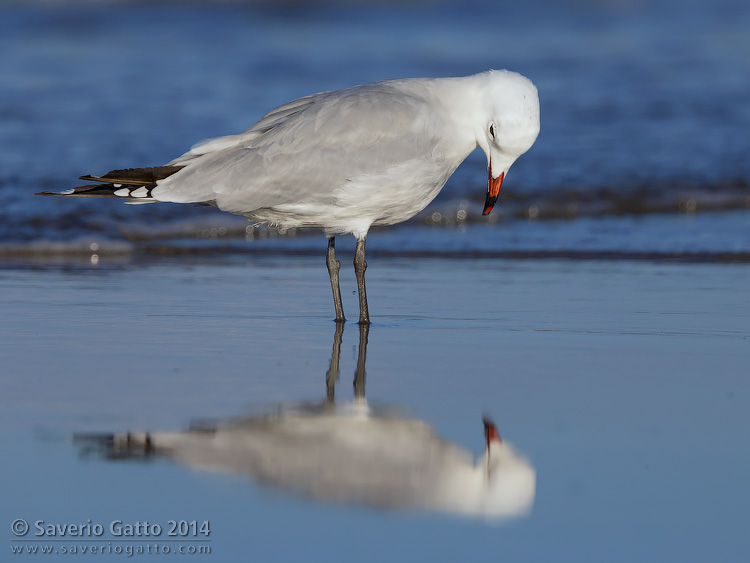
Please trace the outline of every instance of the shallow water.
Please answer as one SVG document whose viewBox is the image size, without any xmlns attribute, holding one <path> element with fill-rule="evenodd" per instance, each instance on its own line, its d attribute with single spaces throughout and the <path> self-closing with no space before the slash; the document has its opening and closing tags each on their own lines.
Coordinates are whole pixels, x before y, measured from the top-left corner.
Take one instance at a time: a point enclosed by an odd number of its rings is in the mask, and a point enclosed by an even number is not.
<svg viewBox="0 0 750 563">
<path fill-rule="evenodd" d="M 7 528 L 17 518 L 54 524 L 130 522 L 210 521 L 212 557 L 221 561 L 317 559 L 406 560 L 507 559 L 517 561 L 742 561 L 750 549 L 746 531 L 750 344 L 750 215 L 748 208 L 750 97 L 750 4 L 744 1 L 611 3 L 533 1 L 514 5 L 479 0 L 466 2 L 283 4 L 255 3 L 12 2 L 0 4 L 0 53 L 0 113 L 0 449 L 0 502 L 7 546 L 27 546 Z M 464 75 L 494 67 L 515 69 L 533 78 L 542 96 L 542 132 L 536 145 L 515 164 L 492 216 L 480 218 L 487 164 L 478 152 L 468 158 L 432 205 L 406 225 L 373 231 L 368 240 L 368 290 L 373 321 L 367 346 L 365 386 L 368 403 L 424 421 L 446 440 L 480 455 L 484 446 L 481 415 L 494 417 L 503 438 L 529 459 L 538 476 L 532 513 L 499 522 L 423 510 L 374 509 L 354 501 L 316 502 L 285 489 L 265 487 L 247 475 L 198 471 L 164 457 L 112 460 L 71 442 L 74 433 L 185 430 L 195 421 L 230 419 L 272 410 L 281 404 L 324 401 L 336 343 L 329 283 L 323 260 L 325 240 L 319 233 L 267 231 L 212 209 L 172 205 L 124 206 L 117 202 L 31 197 L 33 191 L 67 189 L 79 174 L 166 162 L 202 138 L 241 131 L 277 104 L 308 93 L 391 77 Z M 336 402 L 352 402 L 354 374 L 363 349 L 357 324 L 348 323 L 343 334 Z M 347 315 L 356 317 L 351 240 L 341 237 L 342 287 Z M 116 548 L 155 542 L 116 542 L 106 530 L 105 559 L 119 559 Z M 81 547 L 76 537 L 53 546 Z M 196 547 L 186 541 L 159 545 Z"/>
<path fill-rule="evenodd" d="M 203 138 L 243 131 L 273 107 L 298 96 L 391 77 L 465 75 L 493 68 L 510 68 L 530 76 L 540 89 L 543 129 L 535 146 L 514 165 L 493 216 L 480 218 L 486 183 L 486 160 L 477 150 L 451 179 L 439 197 L 412 225 L 443 224 L 433 213 L 484 225 L 497 218 L 516 226 L 516 218 L 569 219 L 636 214 L 671 214 L 748 208 L 750 100 L 749 36 L 750 6 L 745 1 L 613 3 L 533 1 L 512 6 L 479 0 L 468 2 L 303 5 L 244 2 L 215 3 L 47 2 L 4 3 L 0 8 L 0 52 L 14 54 L 0 59 L 0 198 L 0 252 L 17 244 L 63 243 L 81 238 L 122 241 L 134 235 L 160 238 L 166 232 L 180 232 L 199 247 L 204 230 L 238 228 L 235 218 L 187 206 L 126 206 L 110 202 L 31 197 L 35 191 L 68 189 L 80 174 L 167 162 Z"/>
<path fill-rule="evenodd" d="M 747 374 L 750 334 L 747 266 L 640 262 L 371 259 L 368 277 L 372 316 L 366 367 L 366 396 L 372 404 L 396 408 L 432 425 L 439 435 L 479 454 L 483 444 L 481 414 L 493 416 L 503 437 L 528 457 L 537 472 L 536 498 L 531 515 L 498 524 L 422 511 L 384 511 L 347 504 L 315 503 L 282 490 L 266 489 L 247 477 L 195 471 L 164 459 L 117 461 L 82 455 L 70 439 L 73 432 L 186 429 L 191 420 L 242 416 L 281 403 L 324 400 L 334 334 L 327 274 L 319 258 L 258 258 L 200 262 L 175 259 L 144 267 L 104 266 L 1 270 L 0 285 L 4 322 L 1 330 L 0 433 L 6 461 L 2 466 L 3 520 L 98 523 L 148 521 L 167 527 L 168 519 L 210 520 L 213 556 L 227 561 L 250 557 L 271 561 L 302 557 L 352 557 L 365 560 L 429 558 L 443 562 L 468 554 L 481 559 L 503 553 L 519 560 L 740 561 L 749 547 L 743 524 L 748 498 L 745 476 L 750 459 L 744 446 L 749 410 Z M 357 325 L 349 322 L 344 330 L 337 401 L 350 402 L 359 342 Z M 355 311 L 354 280 L 349 268 L 341 270 L 346 311 Z"/>
</svg>

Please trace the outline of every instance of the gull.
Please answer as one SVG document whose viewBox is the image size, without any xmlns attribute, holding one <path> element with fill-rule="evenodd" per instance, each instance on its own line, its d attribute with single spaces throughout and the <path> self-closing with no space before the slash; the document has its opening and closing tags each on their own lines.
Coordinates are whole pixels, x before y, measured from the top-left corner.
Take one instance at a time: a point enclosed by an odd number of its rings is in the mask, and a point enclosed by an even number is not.
<svg viewBox="0 0 750 563">
<path fill-rule="evenodd" d="M 393 79 L 302 97 L 273 109 L 243 133 L 204 140 L 164 166 L 115 170 L 101 176 L 89 175 L 79 178 L 93 183 L 57 193 L 45 192 L 36 195 L 121 198 L 130 203 L 170 202 L 207 204 L 248 218 L 251 222 L 283 228 L 321 228 L 329 241 L 326 256 L 337 322 L 345 321 L 339 283 L 340 262 L 335 257 L 335 235 L 352 234 L 356 240 L 354 263 L 360 307 L 359 324 L 370 324 L 365 285 L 365 242 L 370 227 L 390 225 L 405 221 L 424 209 L 436 196 L 464 159 L 479 146 L 487 157 L 488 183 L 483 215 L 491 212 L 511 164 L 531 147 L 539 133 L 539 100 L 536 88 L 528 78 L 508 70 L 493 70 L 465 77 Z"/>
</svg>

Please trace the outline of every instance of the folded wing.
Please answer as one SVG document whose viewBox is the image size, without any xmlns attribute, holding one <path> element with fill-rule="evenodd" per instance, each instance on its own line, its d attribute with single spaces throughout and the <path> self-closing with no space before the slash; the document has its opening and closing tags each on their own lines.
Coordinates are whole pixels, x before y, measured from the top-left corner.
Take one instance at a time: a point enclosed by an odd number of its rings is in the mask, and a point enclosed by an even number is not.
<svg viewBox="0 0 750 563">
<path fill-rule="evenodd" d="M 388 83 L 375 84 L 301 98 L 271 111 L 243 134 L 206 141 L 169 164 L 185 166 L 178 172 L 158 182 L 151 195 L 159 201 L 212 203 L 227 211 L 241 213 L 299 201 L 311 201 L 324 204 L 333 200 L 337 189 L 362 176 L 382 174 L 391 168 L 413 160 L 430 158 L 436 124 L 430 119 L 425 101 Z"/>
</svg>

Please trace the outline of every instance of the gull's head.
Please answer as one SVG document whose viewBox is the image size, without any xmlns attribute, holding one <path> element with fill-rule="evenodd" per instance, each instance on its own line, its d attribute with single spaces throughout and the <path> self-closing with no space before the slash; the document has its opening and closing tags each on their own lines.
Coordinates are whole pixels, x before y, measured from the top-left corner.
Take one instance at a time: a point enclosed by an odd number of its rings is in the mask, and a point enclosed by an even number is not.
<svg viewBox="0 0 750 563">
<path fill-rule="evenodd" d="M 496 201 L 503 181 L 510 167 L 516 159 L 532 146 L 538 135 L 540 128 L 540 116 L 538 91 L 531 81 L 522 75 L 508 71 L 490 71 L 479 76 L 483 79 L 481 110 L 478 126 L 482 128 L 477 133 L 477 143 L 482 149 L 487 157 L 489 174 L 487 195 L 483 215 L 487 215 L 492 209 Z"/>
<path fill-rule="evenodd" d="M 510 445 L 502 441 L 495 424 L 485 416 L 484 421 L 486 444 L 485 452 L 476 467 L 476 471 L 480 476 L 480 487 L 475 491 L 474 508 L 476 512 L 490 518 L 505 518 L 527 514 L 531 509 L 534 501 L 536 489 L 536 472 L 528 461 L 517 454 Z"/>
</svg>

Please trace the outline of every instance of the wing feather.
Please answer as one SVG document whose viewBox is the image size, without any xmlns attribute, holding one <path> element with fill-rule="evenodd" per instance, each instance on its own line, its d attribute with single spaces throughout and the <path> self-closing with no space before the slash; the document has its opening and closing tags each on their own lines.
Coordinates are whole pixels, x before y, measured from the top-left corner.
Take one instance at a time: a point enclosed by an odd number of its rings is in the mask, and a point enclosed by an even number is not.
<svg viewBox="0 0 750 563">
<path fill-rule="evenodd" d="M 194 160 L 198 157 L 211 153 L 244 145 L 313 104 L 315 100 L 327 94 L 327 92 L 303 97 L 289 102 L 270 111 L 257 122 L 243 133 L 207 139 L 194 144 L 189 151 L 168 163 L 168 165 L 183 165 Z"/>
<path fill-rule="evenodd" d="M 238 135 L 230 145 L 192 157 L 185 168 L 158 183 L 152 193 L 157 200 L 179 202 L 212 202 L 222 209 L 236 213 L 248 213 L 254 210 L 303 201 L 325 203 L 334 200 L 336 190 L 362 176 L 381 174 L 391 168 L 416 159 L 429 159 L 434 142 L 435 118 L 427 113 L 429 106 L 417 95 L 387 82 L 299 98 L 269 112 L 242 135 Z"/>
</svg>

